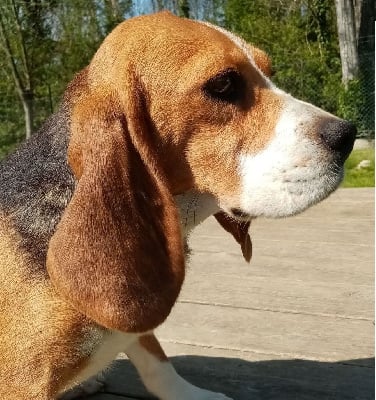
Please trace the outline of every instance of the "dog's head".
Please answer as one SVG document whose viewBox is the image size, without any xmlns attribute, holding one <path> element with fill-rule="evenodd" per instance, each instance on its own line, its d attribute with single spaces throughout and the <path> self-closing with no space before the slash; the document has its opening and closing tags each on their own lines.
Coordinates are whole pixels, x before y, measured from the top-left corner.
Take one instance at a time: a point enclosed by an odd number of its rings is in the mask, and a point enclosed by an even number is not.
<svg viewBox="0 0 376 400">
<path fill-rule="evenodd" d="M 109 327 L 128 330 L 147 330 L 164 320 L 176 299 L 184 276 L 184 266 L 178 219 L 173 197 L 192 189 L 215 196 L 222 210 L 238 219 L 248 220 L 256 216 L 281 217 L 296 214 L 328 196 L 340 184 L 344 161 L 352 149 L 355 133 L 354 126 L 311 105 L 295 99 L 274 86 L 268 76 L 271 69 L 268 56 L 228 32 L 208 24 L 178 18 L 168 13 L 158 13 L 150 16 L 135 18 L 120 25 L 107 37 L 90 64 L 72 83 L 65 94 L 71 108 L 71 135 L 67 159 L 78 180 L 76 191 L 51 241 L 48 256 L 48 270 L 59 291 L 92 318 Z M 94 283 L 92 288 L 86 282 L 91 276 Z"/>
</svg>

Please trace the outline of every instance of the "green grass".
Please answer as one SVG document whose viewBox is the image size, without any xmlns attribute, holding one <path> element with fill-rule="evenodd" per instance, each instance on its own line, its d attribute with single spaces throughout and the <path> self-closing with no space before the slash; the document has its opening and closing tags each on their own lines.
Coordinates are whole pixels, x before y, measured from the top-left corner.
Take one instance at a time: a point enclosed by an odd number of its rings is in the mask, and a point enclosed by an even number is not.
<svg viewBox="0 0 376 400">
<path fill-rule="evenodd" d="M 351 153 L 349 157 L 345 163 L 345 176 L 341 186 L 344 187 L 375 187 L 375 178 L 374 174 L 375 168 L 375 150 L 372 148 L 368 149 L 363 149 L 355 150 Z M 356 169 L 356 166 L 363 160 L 371 160 L 371 166 L 367 168 Z"/>
</svg>

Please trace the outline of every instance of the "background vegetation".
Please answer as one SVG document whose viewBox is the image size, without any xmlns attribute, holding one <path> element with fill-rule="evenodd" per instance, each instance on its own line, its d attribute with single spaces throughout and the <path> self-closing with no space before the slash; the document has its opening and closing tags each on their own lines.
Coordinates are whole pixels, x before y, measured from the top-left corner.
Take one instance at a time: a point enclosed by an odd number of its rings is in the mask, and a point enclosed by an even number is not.
<svg viewBox="0 0 376 400">
<path fill-rule="evenodd" d="M 140 14 L 167 9 L 179 15 L 197 19 L 205 19 L 231 30 L 267 51 L 272 57 L 275 74 L 273 78 L 278 86 L 297 97 L 315 104 L 335 114 L 353 121 L 357 124 L 360 135 L 374 137 L 374 2 L 369 0 L 261 0 L 66 0 L 2 0 L 0 6 L 0 158 L 25 138 L 25 134 L 38 127 L 45 118 L 55 110 L 66 85 L 72 78 L 74 74 L 87 64 L 105 36 L 122 20 Z M 357 69 L 350 79 L 344 79 L 342 68 L 335 3 L 341 3 L 345 12 L 352 11 L 355 22 Z"/>
<path fill-rule="evenodd" d="M 342 183 L 342 187 L 373 187 L 375 184 L 375 152 L 373 148 L 363 149 L 353 150 L 350 156 L 345 163 L 345 177 Z M 364 160 L 369 160 L 369 165 L 361 168 L 359 166 L 360 162 Z"/>
</svg>

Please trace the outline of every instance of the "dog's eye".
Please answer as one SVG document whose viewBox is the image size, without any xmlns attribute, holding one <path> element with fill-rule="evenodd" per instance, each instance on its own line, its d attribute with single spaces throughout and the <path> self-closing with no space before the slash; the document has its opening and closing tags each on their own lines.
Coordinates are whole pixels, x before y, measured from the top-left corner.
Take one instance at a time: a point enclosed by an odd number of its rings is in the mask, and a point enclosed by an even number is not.
<svg viewBox="0 0 376 400">
<path fill-rule="evenodd" d="M 243 81 L 242 78 L 237 71 L 232 70 L 228 70 L 212 78 L 205 84 L 204 89 L 205 93 L 211 97 L 218 100 L 231 103 L 234 103 L 240 100 L 242 96 Z"/>
</svg>

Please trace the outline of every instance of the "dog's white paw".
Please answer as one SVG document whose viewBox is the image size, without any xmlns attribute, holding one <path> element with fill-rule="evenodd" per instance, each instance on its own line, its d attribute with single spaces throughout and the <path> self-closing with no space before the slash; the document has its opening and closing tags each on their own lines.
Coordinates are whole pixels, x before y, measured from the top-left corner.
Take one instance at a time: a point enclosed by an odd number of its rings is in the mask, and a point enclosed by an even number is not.
<svg viewBox="0 0 376 400">
<path fill-rule="evenodd" d="M 97 393 L 103 390 L 105 384 L 98 375 L 93 377 L 89 379 L 61 394 L 58 398 L 58 400 L 76 400 L 84 398 L 87 396 Z"/>
</svg>

